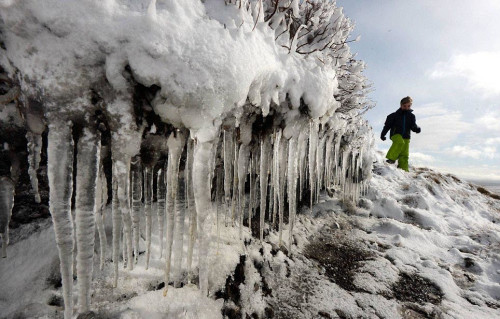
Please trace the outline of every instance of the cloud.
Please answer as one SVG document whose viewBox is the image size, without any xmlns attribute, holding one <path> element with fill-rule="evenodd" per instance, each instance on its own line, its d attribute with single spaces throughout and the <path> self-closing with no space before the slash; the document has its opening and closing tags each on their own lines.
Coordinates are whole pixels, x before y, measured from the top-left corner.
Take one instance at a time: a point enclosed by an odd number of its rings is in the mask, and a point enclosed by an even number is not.
<svg viewBox="0 0 500 319">
<path fill-rule="evenodd" d="M 500 145 L 500 137 L 497 137 L 493 138 L 489 138 L 485 141 L 485 145 Z"/>
<path fill-rule="evenodd" d="M 484 130 L 484 129 L 496 132 L 500 132 L 500 112 L 494 112 L 496 111 L 492 112 L 488 112 L 475 120 L 475 125 L 480 128 Z"/>
<path fill-rule="evenodd" d="M 417 119 L 417 123 L 422 129 L 422 133 L 412 135 L 411 145 L 421 152 L 432 151 L 440 151 L 454 142 L 460 134 L 470 132 L 473 127 L 472 123 L 468 123 L 463 120 L 463 114 L 459 111 L 452 111 L 444 107 L 440 104 L 433 104 L 432 108 L 428 106 L 425 108 L 415 108 L 415 114 Z M 423 116 L 419 115 L 422 110 Z"/>
<path fill-rule="evenodd" d="M 500 51 L 498 52 L 479 52 L 467 54 L 459 54 L 453 55 L 449 61 L 445 62 L 438 62 L 430 73 L 431 78 L 459 77 L 466 78 L 471 88 L 482 93 L 484 97 L 500 96 L 500 87 L 497 82 L 498 74 L 500 74 Z"/>
<path fill-rule="evenodd" d="M 485 158 L 492 159 L 495 157 L 496 151 L 496 147 L 487 146 L 480 149 L 476 148 L 472 148 L 466 145 L 456 145 L 449 149 L 448 148 L 448 152 L 453 155 L 461 157 L 469 157 L 475 159 Z"/>
<path fill-rule="evenodd" d="M 427 117 L 431 116 L 442 115 L 447 114 L 448 110 L 444 108 L 442 103 L 437 102 L 435 103 L 431 103 L 425 104 L 418 106 L 413 106 L 414 110 L 417 110 L 419 116 Z"/>
<path fill-rule="evenodd" d="M 410 156 L 411 156 L 412 162 L 413 160 L 416 164 L 421 165 L 427 164 L 435 162 L 435 158 L 432 156 L 424 153 L 418 152 L 412 152 Z"/>
</svg>

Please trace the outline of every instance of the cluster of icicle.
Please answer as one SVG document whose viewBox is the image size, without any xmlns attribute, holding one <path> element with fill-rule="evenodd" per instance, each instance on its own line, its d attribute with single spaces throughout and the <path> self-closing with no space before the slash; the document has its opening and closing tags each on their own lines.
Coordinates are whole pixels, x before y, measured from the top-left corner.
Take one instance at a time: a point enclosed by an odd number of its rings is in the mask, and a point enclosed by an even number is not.
<svg viewBox="0 0 500 319">
<path fill-rule="evenodd" d="M 275 127 L 270 134 L 254 134 L 250 123 L 242 123 L 239 128 L 221 129 L 219 140 L 201 143 L 192 138 L 187 130 L 175 130 L 166 137 L 152 136 L 165 141 L 155 142 L 153 138 L 150 145 L 166 145 L 168 157 L 162 168 L 155 167 L 155 161 L 141 162 L 140 155 L 130 156 L 121 152 L 123 137 L 113 131 L 111 148 L 112 168 L 112 264 L 114 271 L 113 284 L 117 286 L 121 251 L 124 265 L 130 271 L 138 261 L 140 235 L 146 239 L 146 270 L 151 258 L 165 259 L 165 295 L 172 277 L 175 287 L 180 285 L 182 266 L 187 271 L 189 283 L 193 275 L 192 263 L 194 244 L 199 246 L 199 286 L 201 294 L 208 295 L 208 267 L 207 258 L 212 237 L 212 223 L 217 223 L 217 237 L 220 224 L 238 226 L 241 238 L 245 219 L 253 226 L 252 219 L 258 220 L 260 241 L 264 240 L 264 229 L 277 228 L 281 245 L 288 245 L 288 252 L 292 251 L 292 235 L 298 204 L 308 194 L 310 207 L 317 201 L 321 190 L 338 185 L 350 200 L 357 201 L 366 184 L 365 153 L 368 143 L 348 141 L 356 135 L 343 129 L 334 130 L 314 120 L 308 120 L 290 130 Z M 85 127 L 74 145 L 71 121 L 49 120 L 48 147 L 48 171 L 50 191 L 50 206 L 60 258 L 66 319 L 72 317 L 73 262 L 75 252 L 78 289 L 78 312 L 83 313 L 89 310 L 91 293 L 90 288 L 93 270 L 95 227 L 100 237 L 100 256 L 101 268 L 105 266 L 107 241 L 103 223 L 107 189 L 106 177 L 103 169 L 99 130 Z M 152 223 L 157 220 L 160 256 L 151 256 Z M 76 174 L 75 211 L 71 210 L 73 174 Z M 183 241 L 188 240 L 187 256 L 183 256 Z M 30 153 L 36 154 L 39 148 L 30 143 Z M 76 151 L 76 172 L 72 172 L 75 147 Z M 153 206 L 153 193 L 156 188 L 157 205 Z M 145 218 L 145 230 L 140 228 L 141 218 Z M 285 228 L 289 238 L 282 238 Z M 288 226 L 283 222 L 288 213 Z M 151 153 L 160 151 L 152 146 Z M 76 237 L 76 252 L 73 250 Z M 157 210 L 155 219 L 153 209 Z M 153 189 L 154 180 L 158 181 Z"/>
</svg>

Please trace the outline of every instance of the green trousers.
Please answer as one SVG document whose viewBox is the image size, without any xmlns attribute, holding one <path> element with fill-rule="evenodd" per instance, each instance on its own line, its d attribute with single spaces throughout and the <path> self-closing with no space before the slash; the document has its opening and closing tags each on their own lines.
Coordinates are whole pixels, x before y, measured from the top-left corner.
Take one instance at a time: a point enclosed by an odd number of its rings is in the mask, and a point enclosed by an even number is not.
<svg viewBox="0 0 500 319">
<path fill-rule="evenodd" d="M 404 139 L 400 134 L 396 134 L 391 137 L 392 145 L 387 153 L 386 158 L 394 161 L 398 160 L 398 167 L 408 172 L 409 147 L 410 139 Z"/>
</svg>

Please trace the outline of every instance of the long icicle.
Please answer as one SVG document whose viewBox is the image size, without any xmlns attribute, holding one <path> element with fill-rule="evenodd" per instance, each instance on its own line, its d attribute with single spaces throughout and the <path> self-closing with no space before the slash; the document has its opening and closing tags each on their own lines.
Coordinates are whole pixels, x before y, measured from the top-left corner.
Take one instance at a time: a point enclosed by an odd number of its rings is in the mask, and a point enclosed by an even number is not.
<svg viewBox="0 0 500 319">
<path fill-rule="evenodd" d="M 173 254 L 174 252 L 173 267 L 172 271 L 174 282 L 174 287 L 180 287 L 181 281 L 181 268 L 183 256 L 183 252 L 184 234 L 186 211 L 182 202 L 183 198 L 182 193 L 180 190 L 179 183 L 177 183 L 177 191 L 175 203 L 175 210 L 176 214 L 175 218 L 176 224 L 174 231 Z M 177 137 L 176 149 L 177 155 L 177 159 L 173 159 L 177 161 L 177 180 L 180 181 L 179 168 L 179 163 L 182 152 L 186 143 L 186 138 L 182 132 L 178 132 Z M 171 145 L 169 145 L 169 150 L 171 149 Z"/>
<path fill-rule="evenodd" d="M 30 131 L 26 135 L 28 142 L 28 159 L 29 167 L 28 172 L 30 177 L 32 188 L 34 192 L 35 200 L 36 203 L 40 203 L 41 200 L 38 187 L 38 183 L 37 172 L 41 158 L 42 141 L 42 137 L 40 134 L 36 134 Z"/>
<path fill-rule="evenodd" d="M 123 241 L 126 264 L 126 268 L 129 270 L 133 270 L 133 252 L 132 225 L 130 205 L 130 162 L 131 158 L 127 155 L 123 154 L 121 159 L 116 162 L 117 169 L 114 176 L 117 180 L 117 193 L 119 205 L 119 208 L 121 212 L 123 228 Z"/>
<path fill-rule="evenodd" d="M 184 136 L 179 130 L 170 135 L 167 141 L 168 149 L 168 167 L 166 172 L 167 176 L 167 221 L 166 250 L 165 281 L 165 285 L 164 296 L 167 292 L 170 278 L 170 273 L 172 265 L 172 251 L 174 248 L 175 231 L 176 227 L 180 222 L 180 217 L 175 218 L 181 213 L 177 211 L 179 207 L 178 198 L 179 163 L 182 150 L 185 141 Z"/>
<path fill-rule="evenodd" d="M 223 135 L 223 143 L 224 175 L 224 194 L 225 212 L 226 210 L 225 219 L 225 225 L 227 226 L 228 215 L 229 209 L 229 204 L 231 200 L 231 192 L 233 172 L 232 170 L 233 156 L 233 135 L 232 131 L 224 130 Z"/>
<path fill-rule="evenodd" d="M 77 150 L 76 190 L 75 209 L 77 256 L 78 302 L 79 313 L 86 313 L 89 309 L 91 296 L 90 292 L 93 270 L 94 244 L 95 232 L 95 217 L 94 213 L 95 201 L 95 195 L 98 177 L 100 157 L 100 135 L 88 128 L 84 128 L 82 135 L 78 141 Z"/>
<path fill-rule="evenodd" d="M 250 156 L 249 150 L 249 146 L 242 144 L 239 149 L 238 168 L 238 200 L 239 204 L 238 208 L 239 218 L 239 236 L 241 240 L 243 237 L 243 219 L 245 203 L 245 194 L 244 196 L 245 188 L 246 176 L 248 172 L 249 154 Z"/>
<path fill-rule="evenodd" d="M 189 220 L 189 231 L 188 242 L 187 261 L 188 283 L 191 283 L 192 277 L 192 269 L 191 271 L 194 245 L 196 240 L 197 220 L 196 210 L 195 203 L 193 187 L 193 174 L 192 176 L 193 168 L 193 156 L 194 140 L 189 137 L 187 148 L 186 173 L 187 200 L 188 204 Z"/>
<path fill-rule="evenodd" d="M 297 148 L 298 148 L 297 152 L 299 157 L 298 161 L 299 187 L 299 199 L 302 200 L 303 198 L 303 193 L 305 188 L 306 182 L 306 170 L 305 172 L 306 164 L 306 154 L 308 138 L 308 130 L 301 130 L 299 134 Z"/>
<path fill-rule="evenodd" d="M 6 259 L 7 255 L 7 247 L 9 243 L 9 224 L 12 214 L 12 210 L 14 205 L 14 201 L 15 185 L 11 178 L 4 176 L 0 176 L 0 209 L 2 214 L 3 214 L 1 222 L 2 224 L 0 230 L 0 238 L 2 241 L 2 248 L 1 257 Z"/>
<path fill-rule="evenodd" d="M 288 251 L 290 255 L 292 254 L 293 230 L 295 222 L 296 210 L 296 198 L 297 176 L 297 156 L 296 152 L 297 138 L 293 137 L 289 139 L 288 160 L 288 191 L 289 213 L 289 244 Z"/>
<path fill-rule="evenodd" d="M 252 220 L 254 209 L 254 201 L 256 184 L 255 177 L 255 169 L 254 158 L 254 154 L 252 153 L 250 157 L 249 165 L 250 177 L 249 176 L 250 184 L 250 192 L 249 196 L 248 213 L 248 223 L 250 231 L 251 234 L 252 232 Z"/>
<path fill-rule="evenodd" d="M 132 162 L 131 184 L 132 192 L 132 224 L 133 234 L 134 256 L 134 262 L 137 263 L 139 254 L 140 226 L 140 219 L 143 205 L 142 204 L 143 189 L 142 188 L 143 179 L 142 164 L 139 156 L 136 156 Z"/>
<path fill-rule="evenodd" d="M 144 186 L 144 202 L 145 206 L 146 226 L 146 269 L 150 268 L 149 267 L 151 251 L 151 243 L 152 221 L 152 212 L 153 190 L 153 168 L 148 166 L 144 166 L 143 172 Z"/>
<path fill-rule="evenodd" d="M 233 193 L 231 209 L 231 223 L 234 228 L 236 211 L 236 206 L 238 206 L 238 161 L 239 157 L 238 154 L 239 146 L 238 148 L 238 143 L 236 141 L 233 143 L 234 147 L 233 160 L 234 160 L 233 165 Z M 235 137 L 232 138 L 235 139 Z"/>
<path fill-rule="evenodd" d="M 117 287 L 118 278 L 119 274 L 118 270 L 120 253 L 119 254 L 120 244 L 120 237 L 122 233 L 121 229 L 122 223 L 121 212 L 119 208 L 119 204 L 117 192 L 117 180 L 115 176 L 116 165 L 114 157 L 115 157 L 114 152 L 112 152 L 113 161 L 112 172 L 112 250 L 113 272 L 113 287 Z"/>
<path fill-rule="evenodd" d="M 263 137 L 261 141 L 261 145 L 260 168 L 260 228 L 259 226 L 260 232 L 260 240 L 263 241 L 266 207 L 267 194 L 268 178 L 268 162 L 269 142 L 267 137 Z"/>
<path fill-rule="evenodd" d="M 107 182 L 106 177 L 102 163 L 99 166 L 99 173 L 98 186 L 96 192 L 96 223 L 98 231 L 100 247 L 100 270 L 103 271 L 106 258 L 107 237 L 106 235 L 104 221 L 104 212 L 108 197 L 107 194 Z"/>
<path fill-rule="evenodd" d="M 193 187 L 198 221 L 199 239 L 199 285 L 201 296 L 208 296 L 208 284 L 209 266 L 207 262 L 207 258 L 210 245 L 210 224 L 207 220 L 212 214 L 213 209 L 212 206 L 211 201 L 209 173 L 209 167 L 208 163 L 210 158 L 211 150 L 213 144 L 209 142 L 203 143 L 199 142 L 195 144 L 194 150 L 193 171 Z"/>
<path fill-rule="evenodd" d="M 273 214 L 272 216 L 273 228 L 276 224 L 276 218 L 278 209 L 280 189 L 280 182 L 279 178 L 280 172 L 280 162 L 279 160 L 280 154 L 279 150 L 281 138 L 282 133 L 281 130 L 277 130 L 274 135 L 273 156 L 273 178 L 272 182 L 274 191 L 273 192 L 274 201 L 273 199 Z"/>
<path fill-rule="evenodd" d="M 317 148 L 317 143 L 318 125 L 316 121 L 312 120 L 311 119 L 309 129 L 309 151 L 308 155 L 309 175 L 310 199 L 310 208 L 312 212 L 312 207 L 314 200 L 316 191 L 315 187 L 316 185 L 315 181 L 316 173 L 316 168 L 317 160 L 316 156 Z"/>
<path fill-rule="evenodd" d="M 160 169 L 157 174 L 157 207 L 158 229 L 158 236 L 160 255 L 160 260 L 163 256 L 164 231 L 165 212 L 166 206 L 166 194 L 165 171 L 162 169 Z"/>
<path fill-rule="evenodd" d="M 49 124 L 48 143 L 48 169 L 50 209 L 53 222 L 57 246 L 59 251 L 60 269 L 62 279 L 62 283 L 64 304 L 64 319 L 71 319 L 73 312 L 73 299 L 72 295 L 73 277 L 73 226 L 71 214 L 71 200 L 73 188 L 73 142 L 70 122 L 53 122 Z"/>
<path fill-rule="evenodd" d="M 282 141 L 280 144 L 280 155 L 279 162 L 280 160 L 279 181 L 279 197 L 278 195 L 279 201 L 279 245 L 282 246 L 282 238 L 284 217 L 285 195 L 286 179 L 288 152 L 288 144 L 286 140 L 282 139 Z"/>
</svg>

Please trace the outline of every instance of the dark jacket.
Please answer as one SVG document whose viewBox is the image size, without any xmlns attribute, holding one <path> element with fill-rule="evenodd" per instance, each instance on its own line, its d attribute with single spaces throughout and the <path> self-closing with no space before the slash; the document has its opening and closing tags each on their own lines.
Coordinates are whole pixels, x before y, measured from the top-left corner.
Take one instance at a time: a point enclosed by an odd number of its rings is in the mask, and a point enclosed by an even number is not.
<svg viewBox="0 0 500 319">
<path fill-rule="evenodd" d="M 410 139 L 410 130 L 420 134 L 421 129 L 417 126 L 416 122 L 416 118 L 414 114 L 412 114 L 413 110 L 406 110 L 398 109 L 397 111 L 387 116 L 384 127 L 380 136 L 384 137 L 390 129 L 390 137 L 396 134 L 400 134 L 404 139 Z"/>
</svg>

